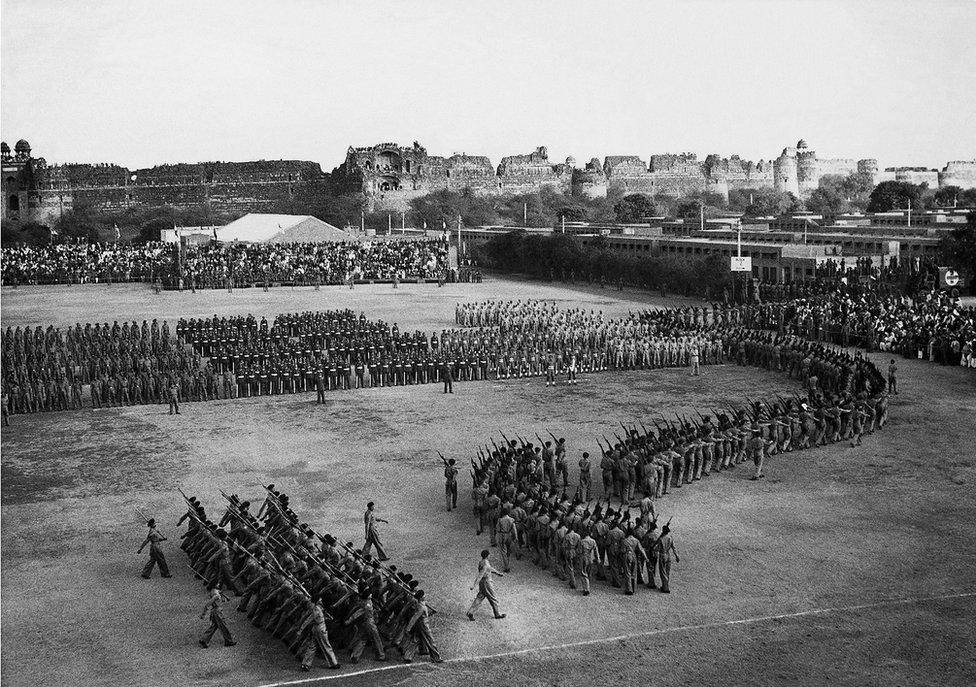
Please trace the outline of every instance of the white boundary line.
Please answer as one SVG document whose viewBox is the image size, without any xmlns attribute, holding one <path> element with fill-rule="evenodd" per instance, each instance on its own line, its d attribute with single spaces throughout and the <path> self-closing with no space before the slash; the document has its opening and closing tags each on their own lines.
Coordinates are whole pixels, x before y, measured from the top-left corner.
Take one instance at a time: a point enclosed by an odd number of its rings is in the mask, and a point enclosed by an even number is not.
<svg viewBox="0 0 976 687">
<path fill-rule="evenodd" d="M 815 609 L 797 612 L 666 628 L 609 637 L 586 640 L 555 645 L 535 647 L 487 655 L 447 658 L 443 663 L 455 663 L 486 660 L 600 644 L 609 643 L 664 634 L 760 623 L 775 620 L 899 605 L 945 600 L 976 597 L 976 592 L 962 592 L 938 596 L 892 599 L 871 603 Z M 382 666 L 345 673 L 263 684 L 258 687 L 283 687 L 342 679 L 362 675 L 402 669 L 410 669 L 429 665 L 425 663 L 405 664 L 401 663 Z"/>
</svg>

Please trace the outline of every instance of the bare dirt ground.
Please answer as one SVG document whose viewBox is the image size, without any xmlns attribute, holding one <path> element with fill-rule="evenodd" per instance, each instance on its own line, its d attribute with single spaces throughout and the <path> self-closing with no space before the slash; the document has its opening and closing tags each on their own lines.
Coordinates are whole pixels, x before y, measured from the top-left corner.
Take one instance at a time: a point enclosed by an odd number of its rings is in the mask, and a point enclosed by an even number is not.
<svg viewBox="0 0 976 687">
<path fill-rule="evenodd" d="M 2 673 L 8 685 L 262 685 L 310 679 L 354 685 L 582 684 L 733 685 L 967 685 L 976 682 L 976 532 L 976 473 L 972 438 L 976 429 L 976 373 L 901 360 L 901 394 L 892 403 L 890 425 L 855 449 L 840 445 L 773 458 L 765 481 L 750 482 L 744 465 L 673 493 L 658 504 L 665 518 L 672 517 L 682 563 L 674 567 L 671 596 L 643 590 L 628 598 L 601 581 L 586 599 L 523 560 L 497 586 L 507 619 L 494 622 L 484 610 L 475 624 L 464 619 L 477 555 L 488 539 L 475 536 L 466 488 L 458 511 L 445 513 L 437 449 L 466 463 L 475 445 L 502 428 L 527 433 L 548 429 L 569 439 L 571 464 L 617 424 L 656 413 L 709 408 L 724 401 L 790 390 L 791 380 L 733 366 L 705 368 L 697 380 L 678 370 L 585 376 L 580 386 L 547 389 L 540 379 L 458 384 L 452 397 L 433 385 L 333 393 L 326 406 L 316 407 L 313 394 L 186 405 L 179 418 L 156 406 L 19 416 L 2 433 Z M 432 627 L 447 664 L 405 666 L 367 661 L 339 672 L 302 673 L 282 645 L 228 612 L 238 646 L 198 648 L 204 590 L 184 566 L 174 525 L 183 510 L 177 487 L 196 495 L 214 512 L 221 510 L 220 488 L 258 500 L 261 482 L 273 481 L 293 496 L 293 508 L 315 527 L 361 543 L 361 514 L 366 500 L 377 501 L 392 561 L 419 576 L 437 610 Z M 350 307 L 408 328 L 450 328 L 456 300 L 545 298 L 616 315 L 633 308 L 675 303 L 639 293 L 495 280 L 479 285 L 373 287 L 161 294 L 126 285 L 2 290 L 2 326 L 176 317 Z M 144 556 L 135 555 L 145 530 L 134 509 L 154 514 L 171 540 L 165 544 L 175 579 L 139 578 Z"/>
</svg>

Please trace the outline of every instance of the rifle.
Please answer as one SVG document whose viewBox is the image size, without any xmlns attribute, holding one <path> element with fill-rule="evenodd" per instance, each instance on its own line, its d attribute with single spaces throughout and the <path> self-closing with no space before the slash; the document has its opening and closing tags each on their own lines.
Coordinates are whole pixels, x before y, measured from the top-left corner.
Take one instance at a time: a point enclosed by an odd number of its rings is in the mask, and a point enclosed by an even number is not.
<svg viewBox="0 0 976 687">
<path fill-rule="evenodd" d="M 140 509 L 135 509 L 135 510 L 137 514 L 144 522 L 148 524 L 149 520 L 152 518 L 148 518 Z"/>
</svg>

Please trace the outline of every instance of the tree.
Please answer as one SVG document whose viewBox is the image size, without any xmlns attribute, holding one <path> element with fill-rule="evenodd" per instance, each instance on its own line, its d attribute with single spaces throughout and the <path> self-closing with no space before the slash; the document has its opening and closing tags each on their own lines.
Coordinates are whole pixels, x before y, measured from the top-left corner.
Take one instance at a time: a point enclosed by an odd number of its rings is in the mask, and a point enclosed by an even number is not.
<svg viewBox="0 0 976 687">
<path fill-rule="evenodd" d="M 641 222 L 644 218 L 657 215 L 657 208 L 654 202 L 644 194 L 630 194 L 623 198 L 613 206 L 616 221 L 622 223 L 632 223 Z"/>
<path fill-rule="evenodd" d="M 847 211 L 849 207 L 849 203 L 840 191 L 836 186 L 823 186 L 814 190 L 806 201 L 806 206 L 810 211 L 826 215 L 838 214 Z"/>
<path fill-rule="evenodd" d="M 939 188 L 935 191 L 932 197 L 934 205 L 938 207 L 949 207 L 953 206 L 958 202 L 959 198 L 963 191 L 959 186 L 950 185 Z"/>
<path fill-rule="evenodd" d="M 840 186 L 841 191 L 847 200 L 853 202 L 862 202 L 866 201 L 868 196 L 874 188 L 873 176 L 869 173 L 865 172 L 853 172 L 844 178 Z"/>
<path fill-rule="evenodd" d="M 908 182 L 894 181 L 884 181 L 876 186 L 870 195 L 867 207 L 867 212 L 888 212 L 907 209 L 910 203 L 913 208 L 921 208 L 921 188 L 917 185 Z"/>
<path fill-rule="evenodd" d="M 793 194 L 781 192 L 771 188 L 755 189 L 751 194 L 753 202 L 745 208 L 745 214 L 753 217 L 768 216 L 775 216 L 792 213 L 802 209 L 802 204 Z"/>
</svg>

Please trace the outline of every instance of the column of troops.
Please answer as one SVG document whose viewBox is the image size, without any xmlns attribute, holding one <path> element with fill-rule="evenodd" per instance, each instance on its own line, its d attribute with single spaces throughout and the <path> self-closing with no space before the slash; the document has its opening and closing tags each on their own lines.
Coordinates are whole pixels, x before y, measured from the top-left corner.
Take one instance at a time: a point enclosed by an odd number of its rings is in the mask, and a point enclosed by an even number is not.
<svg viewBox="0 0 976 687">
<path fill-rule="evenodd" d="M 641 324 L 635 314 L 623 322 L 588 319 L 585 327 L 576 329 L 575 324 L 521 331 L 512 328 L 490 327 L 444 330 L 427 335 L 420 331 L 400 332 L 398 325 L 372 320 L 348 311 L 307 312 L 279 315 L 270 323 L 255 316 L 180 320 L 176 334 L 209 360 L 210 367 L 224 380 L 225 395 L 250 396 L 384 386 L 438 383 L 448 373 L 453 379 L 472 381 L 540 376 L 553 369 L 558 373 L 574 368 L 580 372 L 689 365 L 695 350 L 700 350 L 702 364 L 722 363 L 722 351 L 717 340 L 707 340 L 694 334 L 679 336 Z"/>
<path fill-rule="evenodd" d="M 238 598 L 237 611 L 281 642 L 309 671 L 318 653 L 330 668 L 339 668 L 337 649 L 347 650 L 350 662 L 357 663 L 371 646 L 378 660 L 386 660 L 387 647 L 398 648 L 405 662 L 411 662 L 416 655 L 428 655 L 434 662 L 441 662 L 428 621 L 433 612 L 416 578 L 338 540 L 330 534 L 318 534 L 291 509 L 288 496 L 268 484 L 263 502 L 256 514 L 251 512 L 250 502 L 222 493 L 229 503 L 217 524 L 211 521 L 197 498 L 184 496 L 188 509 L 177 524 L 188 523 L 181 545 L 195 574 L 205 581 L 212 594 L 207 610 L 211 610 L 211 627 L 200 641 L 205 648 L 215 632 L 220 631 L 229 645 L 235 641 L 218 606 L 226 599 L 221 590 L 233 591 Z"/>
<path fill-rule="evenodd" d="M 670 591 L 670 564 L 677 556 L 669 526 L 658 529 L 654 503 L 671 491 L 750 460 L 756 466 L 752 479 L 762 479 L 764 463 L 772 456 L 843 441 L 859 445 L 862 435 L 882 428 L 887 420 L 888 394 L 882 373 L 862 356 L 790 335 L 738 326 L 741 318 L 718 309 L 710 316 L 701 309 L 647 311 L 635 319 L 652 330 L 690 333 L 720 342 L 723 360 L 784 373 L 801 381 L 805 389 L 791 397 L 741 403 L 691 417 L 660 417 L 621 428 L 612 438 L 602 437 L 598 466 L 603 488 L 600 502 L 593 506 L 593 462 L 588 452 L 579 459 L 579 480 L 571 498 L 566 440 L 535 435 L 536 443 L 519 436 L 479 448 L 471 464 L 473 509 L 479 534 L 488 529 L 492 544 L 500 547 L 504 568 L 509 570 L 512 557 L 529 556 L 535 564 L 552 570 L 552 574 L 589 595 L 591 578 L 606 579 L 630 595 L 642 584 Z M 531 307 L 510 309 L 504 327 L 532 329 L 562 317 L 556 310 Z M 445 460 L 449 511 L 456 505 L 456 466 Z M 630 317 L 621 326 L 634 326 Z"/>
<path fill-rule="evenodd" d="M 553 384 L 555 375 L 617 370 L 721 364 L 742 353 L 729 342 L 746 330 L 764 329 L 776 332 L 773 349 L 789 337 L 811 338 L 809 329 L 794 322 L 795 314 L 787 304 L 701 307 L 650 311 L 612 320 L 599 311 L 560 310 L 551 304 L 532 301 L 524 303 L 482 303 L 458 305 L 456 317 L 463 327 L 431 333 L 400 331 L 398 327 L 347 311 L 308 312 L 279 315 L 269 324 L 265 318 L 241 317 L 179 320 L 174 344 L 166 324 L 78 325 L 65 331 L 53 328 L 6 331 L 3 338 L 3 388 L 10 413 L 80 408 L 87 383 L 93 407 L 165 402 L 168 389 L 182 400 L 199 401 L 259 395 L 317 391 L 321 403 L 327 390 L 439 382 L 448 375 L 455 380 L 505 379 L 545 375 Z"/>
<path fill-rule="evenodd" d="M 66 329 L 47 327 L 6 328 L 2 335 L 2 382 L 5 413 L 26 413 L 80 409 L 87 400 L 93 408 L 166 402 L 170 387 L 177 385 L 185 398 L 206 397 L 206 387 L 213 387 L 213 379 L 200 356 L 173 341 L 167 323 L 154 320 L 150 323 L 77 324 Z"/>
</svg>

